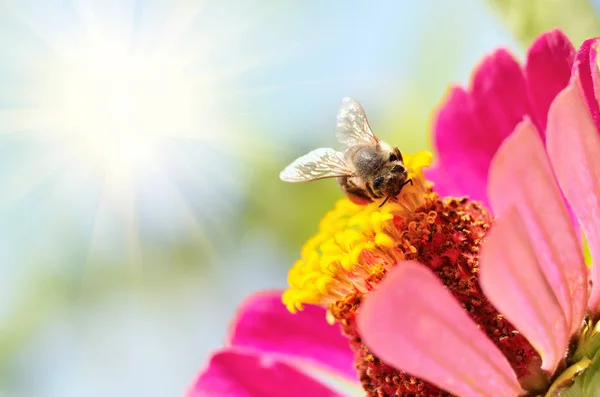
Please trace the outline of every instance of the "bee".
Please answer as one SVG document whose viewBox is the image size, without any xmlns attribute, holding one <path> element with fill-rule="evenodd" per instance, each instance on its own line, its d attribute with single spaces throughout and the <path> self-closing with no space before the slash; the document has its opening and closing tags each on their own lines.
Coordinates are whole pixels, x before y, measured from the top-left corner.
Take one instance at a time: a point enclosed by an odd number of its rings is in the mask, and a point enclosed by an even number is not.
<svg viewBox="0 0 600 397">
<path fill-rule="evenodd" d="M 407 169 L 404 164 L 402 155 L 398 147 L 392 147 L 375 136 L 370 127 L 364 110 L 358 102 L 350 98 L 344 98 L 337 115 L 336 130 L 337 138 L 342 146 L 342 152 L 329 148 L 318 148 L 297 159 L 287 166 L 280 174 L 280 179 L 287 182 L 304 182 L 327 178 L 336 178 L 341 188 L 351 201 L 357 204 L 366 204 L 380 199 L 384 199 L 380 206 L 386 203 L 389 199 L 397 196 L 405 185 L 413 182 L 408 177 Z"/>
</svg>

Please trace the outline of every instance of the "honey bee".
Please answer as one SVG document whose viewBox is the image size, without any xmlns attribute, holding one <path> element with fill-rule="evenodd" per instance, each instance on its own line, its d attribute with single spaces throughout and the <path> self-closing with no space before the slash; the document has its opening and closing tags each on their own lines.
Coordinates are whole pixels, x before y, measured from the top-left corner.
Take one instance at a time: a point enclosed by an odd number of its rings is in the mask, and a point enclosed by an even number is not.
<svg viewBox="0 0 600 397">
<path fill-rule="evenodd" d="M 337 137 L 342 146 L 342 152 L 329 148 L 318 148 L 297 159 L 285 168 L 280 174 L 280 179 L 287 182 L 304 182 L 326 178 L 336 178 L 340 186 L 350 200 L 357 204 L 365 204 L 380 199 L 384 199 L 380 206 L 386 203 L 389 199 L 397 196 L 405 185 L 412 182 L 404 165 L 401 151 L 396 147 L 392 147 L 375 136 L 370 127 L 364 111 L 358 102 L 350 98 L 344 98 L 337 115 L 336 132 Z"/>
</svg>

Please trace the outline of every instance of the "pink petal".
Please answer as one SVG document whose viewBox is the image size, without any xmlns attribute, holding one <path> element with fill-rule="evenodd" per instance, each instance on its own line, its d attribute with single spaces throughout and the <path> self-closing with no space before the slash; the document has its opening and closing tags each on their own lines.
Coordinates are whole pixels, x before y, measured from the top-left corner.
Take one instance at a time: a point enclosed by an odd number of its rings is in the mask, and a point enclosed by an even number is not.
<svg viewBox="0 0 600 397">
<path fill-rule="evenodd" d="M 555 96 L 569 83 L 575 53 L 575 49 L 566 35 L 557 28 L 547 33 L 543 34 L 533 43 L 528 52 L 525 73 L 529 90 L 530 100 L 535 111 L 534 118 L 543 135 L 546 125 L 548 109 Z"/>
<path fill-rule="evenodd" d="M 226 350 L 215 354 L 211 359 L 207 369 L 201 373 L 185 395 L 189 397 L 302 397 L 310 396 L 323 397 L 341 397 L 341 395 L 333 391 L 317 381 L 298 371 L 290 365 L 267 358 L 232 350 Z"/>
<path fill-rule="evenodd" d="M 507 360 L 491 341 L 480 331 L 460 305 L 431 271 L 423 265 L 413 262 L 401 262 L 389 273 L 373 292 L 368 294 L 358 313 L 358 327 L 364 341 L 373 353 L 389 364 L 427 381 L 453 394 L 465 397 L 477 396 L 512 397 L 522 394 L 517 378 Z"/>
<path fill-rule="evenodd" d="M 499 50 L 487 57 L 475 72 L 471 89 L 467 92 L 460 88 L 452 89 L 446 102 L 439 111 L 434 122 L 434 140 L 439 160 L 435 167 L 444 170 L 444 179 L 436 179 L 436 171 L 426 174 L 436 185 L 436 191 L 456 196 L 469 195 L 472 199 L 486 202 L 486 184 L 489 166 L 492 158 L 498 147 L 525 115 L 531 113 L 525 79 L 520 66 L 514 58 L 505 50 Z"/>
<path fill-rule="evenodd" d="M 579 76 L 575 75 L 572 83 L 558 95 L 550 109 L 547 133 L 547 146 L 550 159 L 560 185 L 586 236 L 592 259 L 596 265 L 600 258 L 600 137 L 579 87 Z M 591 272 L 592 288 L 588 306 L 597 314 L 600 309 L 600 266 L 593 265 Z M 568 250 L 571 248 L 560 245 L 560 250 Z"/>
<path fill-rule="evenodd" d="M 600 110 L 598 102 L 600 98 L 599 91 L 599 73 L 596 61 L 597 53 L 596 48 L 600 40 L 599 38 L 593 38 L 585 41 L 577 52 L 575 62 L 573 66 L 573 75 L 578 75 L 580 79 L 582 89 L 588 106 L 595 124 L 598 129 L 600 129 Z"/>
<path fill-rule="evenodd" d="M 486 183 L 486 176 L 482 173 L 470 172 L 466 172 L 467 177 L 457 177 L 455 170 L 449 170 L 444 163 L 438 161 L 436 165 L 431 168 L 426 168 L 425 171 L 426 178 L 430 181 L 434 182 L 434 190 L 439 196 L 444 197 L 450 196 L 457 197 L 467 196 L 471 197 L 475 196 L 487 206 L 487 198 L 481 200 L 482 190 Z"/>
<path fill-rule="evenodd" d="M 520 213 L 515 209 L 506 211 L 494 224 L 482 249 L 480 261 L 480 284 L 489 300 L 528 340 L 542 357 L 542 368 L 552 374 L 566 353 L 569 340 L 568 326 L 564 314 L 551 285 L 547 280 L 531 243 L 531 238 L 526 229 Z"/>
<path fill-rule="evenodd" d="M 339 325 L 329 325 L 326 321 L 326 311 L 322 307 L 307 305 L 303 311 L 292 315 L 282 303 L 281 298 L 282 291 L 266 291 L 250 297 L 243 303 L 233 324 L 230 331 L 229 341 L 231 345 L 245 347 L 294 359 L 308 360 L 318 365 L 323 366 L 348 379 L 356 381 L 357 377 L 356 370 L 353 365 L 354 355 L 350 348 L 348 339 L 342 335 Z"/>
<path fill-rule="evenodd" d="M 495 213 L 500 217 L 515 206 L 522 218 L 531 243 L 525 247 L 532 252 L 535 265 L 540 267 L 541 274 L 552 292 L 552 302 L 557 301 L 561 309 L 561 316 L 567 325 L 567 336 L 573 334 L 580 326 L 586 311 L 587 299 L 587 270 L 578 238 L 572 226 L 570 216 L 554 176 L 539 133 L 530 121 L 527 119 L 518 125 L 515 131 L 501 146 L 492 163 L 489 179 L 489 196 Z M 508 313 L 504 313 L 521 332 L 520 324 L 512 320 Z M 512 311 L 520 311 L 519 307 L 514 307 Z"/>
</svg>

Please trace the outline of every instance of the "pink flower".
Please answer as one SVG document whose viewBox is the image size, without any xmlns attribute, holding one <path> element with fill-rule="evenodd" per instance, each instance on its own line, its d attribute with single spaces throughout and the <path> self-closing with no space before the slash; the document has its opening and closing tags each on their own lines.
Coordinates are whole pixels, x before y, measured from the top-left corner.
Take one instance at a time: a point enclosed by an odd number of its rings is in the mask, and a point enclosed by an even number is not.
<svg viewBox="0 0 600 397">
<path fill-rule="evenodd" d="M 434 143 L 437 153 L 437 163 L 425 173 L 427 178 L 435 183 L 435 191 L 442 196 L 467 196 L 472 199 L 481 201 L 489 207 L 486 189 L 491 160 L 501 144 L 515 129 L 526 115 L 544 138 L 547 127 L 547 117 L 549 106 L 559 92 L 568 84 L 573 66 L 581 77 L 582 87 L 595 123 L 600 123 L 600 113 L 594 79 L 597 69 L 595 65 L 597 39 L 586 40 L 577 53 L 567 37 L 559 30 L 553 30 L 541 36 L 529 47 L 524 68 L 504 49 L 500 49 L 484 59 L 475 71 L 469 90 L 458 87 L 451 88 L 446 99 L 436 114 L 433 126 Z"/>
<path fill-rule="evenodd" d="M 585 266 L 577 231 L 571 222 L 569 210 L 575 215 L 586 236 L 593 259 L 600 258 L 600 156 L 600 111 L 597 98 L 598 70 L 595 64 L 597 38 L 586 41 L 577 53 L 562 32 L 556 30 L 543 35 L 530 47 L 524 71 L 505 50 L 499 50 L 478 67 L 470 93 L 458 88 L 452 89 L 446 106 L 440 110 L 434 129 L 439 158 L 437 166 L 427 174 L 437 183 L 433 192 L 421 169 L 429 164 L 405 154 L 405 164 L 414 183 L 381 208 L 376 202 L 362 207 L 343 199 L 320 221 L 319 232 L 304 245 L 301 256 L 289 273 L 290 288 L 282 296 L 292 315 L 281 305 L 281 292 L 269 292 L 250 298 L 240 310 L 224 349 L 215 353 L 188 392 L 188 396 L 340 396 L 338 392 L 311 375 L 328 372 L 357 385 L 359 379 L 367 395 L 511 397 L 542 394 L 553 395 L 579 381 L 599 365 L 600 335 L 600 267 Z M 439 195 L 465 195 L 490 203 L 498 218 L 494 220 L 483 205 L 462 199 Z M 324 319 L 340 324 L 331 327 Z"/>
<path fill-rule="evenodd" d="M 348 345 L 348 341 L 341 333 L 338 325 L 329 325 L 326 321 L 326 310 L 317 306 L 311 306 L 299 314 L 292 315 L 281 302 L 281 291 L 266 291 L 250 297 L 242 304 L 236 317 L 233 322 L 224 348 L 213 355 L 207 366 L 199 375 L 188 391 L 187 397 L 225 397 L 229 396 L 242 397 L 277 397 L 281 396 L 298 397 L 337 397 L 342 395 L 310 375 L 311 370 L 327 373 L 353 383 L 359 388 L 356 377 L 356 372 L 352 364 L 354 356 Z"/>
<path fill-rule="evenodd" d="M 451 294 L 428 268 L 416 262 L 400 262 L 363 302 L 358 317 L 358 329 L 365 343 L 373 353 L 389 364 L 425 380 L 453 394 L 464 397 L 479 396 L 514 397 L 524 392 L 551 394 L 570 385 L 575 375 L 589 366 L 599 348 L 589 342 L 599 334 L 595 322 L 600 314 L 600 266 L 593 266 L 589 275 L 583 257 L 582 250 L 561 193 L 561 189 L 584 231 L 594 259 L 600 258 L 600 137 L 595 119 L 589 111 L 581 65 L 576 62 L 570 84 L 558 94 L 551 104 L 545 129 L 547 154 L 536 122 L 527 116 L 501 145 L 493 159 L 487 179 L 489 199 L 498 218 L 494 223 L 483 246 L 479 264 L 481 286 L 489 300 L 535 348 L 542 359 L 541 372 L 532 374 L 526 379 L 518 379 L 505 357 L 478 327 Z M 595 71 L 593 80 L 586 83 L 598 86 Z"/>
</svg>

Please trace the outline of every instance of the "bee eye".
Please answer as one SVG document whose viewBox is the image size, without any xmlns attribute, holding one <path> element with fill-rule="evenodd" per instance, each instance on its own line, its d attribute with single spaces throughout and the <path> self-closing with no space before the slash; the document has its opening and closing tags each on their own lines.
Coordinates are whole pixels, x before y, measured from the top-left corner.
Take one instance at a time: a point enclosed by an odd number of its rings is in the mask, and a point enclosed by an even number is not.
<svg viewBox="0 0 600 397">
<path fill-rule="evenodd" d="M 401 173 L 405 171 L 405 167 L 399 164 L 397 164 L 389 171 L 392 173 Z"/>
<path fill-rule="evenodd" d="M 393 152 L 391 152 L 389 157 L 389 161 L 394 162 L 392 161 L 397 161 L 398 159 L 397 155 Z"/>
<path fill-rule="evenodd" d="M 384 178 L 385 177 L 381 176 L 376 178 L 375 179 L 373 182 L 373 186 L 375 189 L 379 189 L 383 183 L 384 182 Z"/>
</svg>

